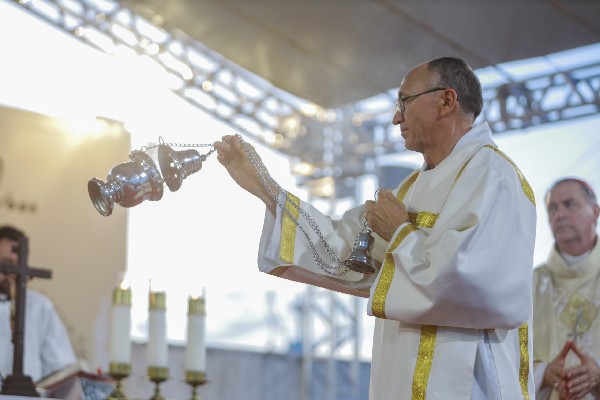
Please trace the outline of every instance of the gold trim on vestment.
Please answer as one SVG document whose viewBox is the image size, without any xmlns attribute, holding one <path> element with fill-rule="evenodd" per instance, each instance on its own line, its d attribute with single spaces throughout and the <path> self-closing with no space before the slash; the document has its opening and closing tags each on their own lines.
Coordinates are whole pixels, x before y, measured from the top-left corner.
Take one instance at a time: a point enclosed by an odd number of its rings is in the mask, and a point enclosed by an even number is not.
<svg viewBox="0 0 600 400">
<path fill-rule="evenodd" d="M 437 326 L 423 325 L 421 328 L 421 334 L 418 355 L 413 377 L 412 390 L 412 400 L 422 400 L 426 399 L 426 393 L 428 381 L 430 375 L 433 359 L 436 341 Z"/>
<path fill-rule="evenodd" d="M 525 323 L 518 328 L 519 339 L 520 359 L 519 379 L 522 393 L 524 400 L 529 400 L 530 398 L 528 390 L 529 361 L 528 340 L 528 325 L 529 324 Z"/>
<path fill-rule="evenodd" d="M 386 252 L 384 261 L 378 282 L 375 291 L 373 295 L 372 308 L 373 315 L 380 318 L 386 319 L 385 308 L 386 296 L 391 284 L 395 271 L 395 265 L 392 253 L 399 245 L 409 233 L 416 231 L 418 228 L 409 224 L 403 227 L 395 238 L 391 245 Z"/>
<path fill-rule="evenodd" d="M 421 227 L 428 228 L 433 228 L 439 216 L 439 214 L 429 212 L 425 211 L 422 211 L 417 213 L 410 212 L 408 213 L 411 224 Z"/>
<path fill-rule="evenodd" d="M 294 259 L 294 255 L 296 232 L 296 225 L 294 221 L 298 221 L 300 199 L 289 192 L 287 192 L 285 207 L 290 213 L 293 216 L 294 220 L 284 211 L 282 223 L 282 231 L 280 245 L 280 253 L 279 255 L 280 259 L 288 263 L 293 263 Z"/>
<path fill-rule="evenodd" d="M 514 162 L 504 153 L 496 147 L 489 145 L 484 146 L 493 150 L 499 154 L 508 161 L 515 170 L 517 174 L 521 184 L 523 191 L 527 198 L 531 201 L 534 206 L 536 205 L 534 193 L 530 185 L 520 170 Z"/>
<path fill-rule="evenodd" d="M 407 225 L 400 231 L 386 252 L 386 253 L 374 294 L 371 308 L 374 316 L 385 319 L 385 304 L 386 296 L 391 284 L 394 274 L 395 267 L 392 254 L 390 254 L 401 242 L 407 235 L 417 229 L 415 226 Z M 403 201 L 404 198 L 408 190 L 416 180 L 420 172 L 418 171 L 411 176 L 410 176 L 400 188 L 396 196 L 399 201 Z"/>
<path fill-rule="evenodd" d="M 407 181 L 402 186 L 399 190 L 396 196 L 399 201 L 403 201 L 404 198 L 408 190 L 416 180 L 419 175 L 420 171 L 416 171 L 413 175 L 409 177 Z"/>
</svg>

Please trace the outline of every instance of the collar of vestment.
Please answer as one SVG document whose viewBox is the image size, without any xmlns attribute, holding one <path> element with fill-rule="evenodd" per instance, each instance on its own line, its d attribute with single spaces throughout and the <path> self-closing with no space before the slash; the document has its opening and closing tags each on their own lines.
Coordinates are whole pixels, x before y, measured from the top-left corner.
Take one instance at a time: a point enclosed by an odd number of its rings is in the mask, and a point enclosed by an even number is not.
<svg viewBox="0 0 600 400">
<path fill-rule="evenodd" d="M 600 246 L 597 242 L 596 245 L 585 259 L 573 265 L 569 266 L 554 246 L 553 247 L 548 258 L 547 264 L 552 274 L 559 278 L 568 280 L 571 279 L 579 279 L 595 275 L 600 272 Z"/>
<path fill-rule="evenodd" d="M 438 168 L 442 167 L 446 163 L 451 163 L 450 159 L 463 159 L 469 157 L 482 147 L 487 144 L 497 147 L 497 146 L 491 138 L 492 132 L 487 122 L 484 122 L 475 126 L 462 136 L 456 144 L 450 154 L 435 167 L 430 169 L 426 163 L 424 163 L 421 169 L 421 173 L 425 173 L 433 171 Z"/>
</svg>

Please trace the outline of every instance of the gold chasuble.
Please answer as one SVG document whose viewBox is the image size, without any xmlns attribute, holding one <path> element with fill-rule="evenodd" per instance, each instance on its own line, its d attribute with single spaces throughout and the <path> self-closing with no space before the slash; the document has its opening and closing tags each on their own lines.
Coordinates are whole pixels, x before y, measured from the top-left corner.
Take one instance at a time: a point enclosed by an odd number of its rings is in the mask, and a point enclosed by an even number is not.
<svg viewBox="0 0 600 400">
<path fill-rule="evenodd" d="M 585 260 L 569 267 L 556 249 L 552 249 L 547 261 L 534 270 L 534 303 L 535 309 L 533 329 L 534 337 L 534 366 L 538 368 L 553 360 L 562 348 L 566 340 L 574 340 L 579 348 L 598 362 L 600 358 L 600 319 L 598 315 L 600 307 L 600 244 L 597 243 Z M 536 383 L 540 399 L 544 399 L 551 388 L 541 389 L 541 378 Z M 567 358 L 567 367 L 580 363 L 578 358 L 572 353 Z M 597 389 L 583 399 L 600 399 L 600 391 Z M 553 392 L 549 398 L 553 400 L 559 398 L 557 393 Z"/>
<path fill-rule="evenodd" d="M 338 222 L 332 220 L 307 203 L 295 197 L 282 195 L 289 212 L 278 211 L 276 217 L 266 211 L 258 258 L 260 271 L 285 278 L 368 298 L 367 313 L 375 317 L 371 374 L 370 400 L 454 400 L 533 399 L 532 348 L 530 337 L 532 266 L 536 215 L 533 194 L 521 171 L 494 145 L 487 123 L 470 130 L 457 144 L 450 155 L 434 169 L 424 167 L 408 176 L 395 191 L 396 197 L 406 205 L 410 221 L 400 225 L 389 243 L 376 235 L 372 255 L 380 264 L 378 272 L 369 276 L 350 271 L 340 276 L 331 276 L 316 263 L 307 239 L 290 216 L 298 216 L 296 204 L 314 219 L 326 241 L 341 260 L 346 258 L 364 222 L 362 205 L 346 212 Z M 331 260 L 318 237 L 300 214 L 298 220 L 324 260 Z M 487 384 L 481 382 L 482 372 L 485 377 Z"/>
</svg>

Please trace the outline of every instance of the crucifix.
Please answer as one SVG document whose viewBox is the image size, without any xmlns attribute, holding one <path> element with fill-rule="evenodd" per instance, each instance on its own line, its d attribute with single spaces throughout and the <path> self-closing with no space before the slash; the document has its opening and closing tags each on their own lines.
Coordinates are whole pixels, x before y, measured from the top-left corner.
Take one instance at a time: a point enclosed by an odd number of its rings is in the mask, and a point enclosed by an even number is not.
<svg viewBox="0 0 600 400">
<path fill-rule="evenodd" d="M 18 246 L 13 247 L 13 252 L 18 254 L 18 265 L 6 264 L 0 264 L 0 272 L 16 275 L 15 311 L 14 326 L 12 338 L 14 351 L 13 354 L 13 373 L 5 378 L 2 388 L 1 394 L 22 396 L 40 397 L 30 376 L 24 375 L 23 370 L 24 341 L 25 323 L 25 311 L 28 277 L 51 278 L 52 274 L 50 270 L 28 267 L 28 237 L 22 236 L 19 240 Z"/>
</svg>

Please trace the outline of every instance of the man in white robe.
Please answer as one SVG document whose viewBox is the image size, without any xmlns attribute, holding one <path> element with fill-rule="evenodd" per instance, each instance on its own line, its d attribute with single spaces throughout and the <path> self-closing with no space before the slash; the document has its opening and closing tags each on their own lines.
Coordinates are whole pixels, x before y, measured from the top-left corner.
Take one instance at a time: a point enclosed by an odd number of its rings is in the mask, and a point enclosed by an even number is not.
<svg viewBox="0 0 600 400">
<path fill-rule="evenodd" d="M 394 190 L 380 191 L 378 199 L 346 212 L 340 221 L 333 221 L 285 190 L 273 198 L 279 187 L 273 183 L 265 185 L 239 137 L 227 136 L 215 144 L 219 160 L 239 185 L 264 201 L 267 206 L 258 259 L 260 271 L 278 276 L 368 298 L 368 313 L 376 317 L 373 345 L 370 400 L 415 399 L 471 400 L 476 399 L 530 399 L 534 397 L 529 319 L 532 311 L 531 286 L 536 211 L 532 190 L 520 171 L 494 144 L 487 124 L 471 127 L 482 108 L 481 86 L 473 71 L 460 59 L 442 58 L 418 65 L 405 76 L 400 88 L 393 123 L 400 126 L 407 149 L 421 152 L 425 160 L 423 167 L 410 175 Z M 331 262 L 318 235 L 304 215 L 310 215 L 333 252 L 343 259 L 348 255 L 366 220 L 375 237 L 372 255 L 381 263 L 378 273 L 369 275 L 347 270 L 342 266 L 330 268 L 318 262 L 305 236 L 307 232 L 321 259 Z"/>
<path fill-rule="evenodd" d="M 600 212 L 595 193 L 587 182 L 577 178 L 565 178 L 556 182 L 547 193 L 546 204 L 550 225 L 555 239 L 555 243 L 546 262 L 534 270 L 534 367 L 536 387 L 539 399 L 600 399 L 600 318 L 598 314 L 600 307 L 600 247 L 596 230 Z"/>
<path fill-rule="evenodd" d="M 45 376 L 77 361 L 70 341 L 69 336 L 58 314 L 51 301 L 41 293 L 28 289 L 26 299 L 23 373 L 31 377 L 34 382 Z M 0 273 L 1 296 L 0 301 L 0 371 L 3 379 L 13 372 L 12 314 L 14 310 L 15 280 L 12 276 Z M 0 263 L 18 264 L 18 254 L 12 251 L 17 244 L 22 233 L 13 227 L 5 226 L 0 228 Z"/>
</svg>

